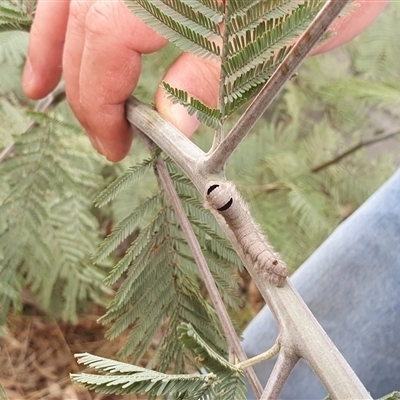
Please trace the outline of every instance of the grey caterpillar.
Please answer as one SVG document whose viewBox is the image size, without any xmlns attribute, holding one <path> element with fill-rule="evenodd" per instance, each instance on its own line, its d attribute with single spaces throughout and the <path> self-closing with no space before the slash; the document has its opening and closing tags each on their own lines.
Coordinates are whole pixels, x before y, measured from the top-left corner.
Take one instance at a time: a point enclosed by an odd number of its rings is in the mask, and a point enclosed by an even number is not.
<svg viewBox="0 0 400 400">
<path fill-rule="evenodd" d="M 252 218 L 245 203 L 233 184 L 228 182 L 214 182 L 212 181 L 207 184 L 206 196 L 206 206 L 217 211 L 223 217 L 242 247 L 243 252 L 248 255 L 254 264 L 256 271 L 262 273 L 266 273 L 269 281 L 278 287 L 282 287 L 288 274 L 287 269 L 285 264 L 267 241 L 266 237 L 262 233 L 259 227 Z"/>
</svg>

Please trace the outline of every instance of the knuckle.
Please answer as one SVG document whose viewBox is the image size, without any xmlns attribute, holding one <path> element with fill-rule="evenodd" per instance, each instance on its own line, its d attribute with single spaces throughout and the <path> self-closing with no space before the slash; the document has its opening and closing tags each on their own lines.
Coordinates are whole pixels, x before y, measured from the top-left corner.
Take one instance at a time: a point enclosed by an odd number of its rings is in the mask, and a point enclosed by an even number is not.
<svg viewBox="0 0 400 400">
<path fill-rule="evenodd" d="M 110 31 L 112 25 L 114 20 L 113 16 L 115 12 L 115 2 L 94 2 L 86 14 L 85 26 L 86 25 L 87 32 L 98 35 L 103 35 Z"/>
<path fill-rule="evenodd" d="M 79 21 L 84 20 L 83 16 L 86 15 L 87 11 L 88 11 L 88 7 L 90 7 L 90 2 L 75 0 L 71 0 L 69 11 L 69 18 L 75 20 Z"/>
</svg>

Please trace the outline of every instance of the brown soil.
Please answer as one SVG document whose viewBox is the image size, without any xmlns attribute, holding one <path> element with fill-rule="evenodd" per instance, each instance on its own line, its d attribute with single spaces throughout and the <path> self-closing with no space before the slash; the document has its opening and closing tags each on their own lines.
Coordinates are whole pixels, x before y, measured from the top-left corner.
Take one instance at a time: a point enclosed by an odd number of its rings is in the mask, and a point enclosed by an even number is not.
<svg viewBox="0 0 400 400">
<path fill-rule="evenodd" d="M 106 328 L 95 321 L 102 313 L 101 309 L 94 313 L 81 317 L 77 325 L 52 321 L 47 316 L 10 316 L 7 325 L 7 338 L 0 339 L 1 352 L 0 357 L 0 382 L 10 400 L 106 400 L 121 399 L 121 396 L 106 395 L 92 392 L 71 382 L 69 378 L 69 373 L 83 372 L 82 368 L 78 366 L 74 357 L 75 353 L 87 352 L 105 357 L 114 358 L 124 338 L 113 341 L 104 340 Z M 123 399 L 143 399 L 146 397 L 126 396 Z"/>
</svg>

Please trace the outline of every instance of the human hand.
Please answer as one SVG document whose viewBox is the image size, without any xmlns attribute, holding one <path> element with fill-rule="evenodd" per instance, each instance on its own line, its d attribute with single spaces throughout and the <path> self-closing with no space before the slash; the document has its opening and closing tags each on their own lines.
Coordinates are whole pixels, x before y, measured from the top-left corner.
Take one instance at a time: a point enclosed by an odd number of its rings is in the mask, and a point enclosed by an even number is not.
<svg viewBox="0 0 400 400">
<path fill-rule="evenodd" d="M 31 33 L 28 56 L 23 78 L 24 91 L 28 97 L 36 99 L 46 96 L 58 83 L 63 72 L 65 82 L 67 99 L 73 111 L 87 132 L 94 147 L 112 161 L 117 161 L 125 157 L 130 148 L 132 137 L 131 127 L 125 117 L 124 103 L 137 85 L 141 69 L 141 54 L 157 51 L 167 44 L 167 40 L 158 35 L 130 12 L 122 1 L 68 0 L 51 1 L 39 0 L 36 14 Z M 218 73 L 217 64 L 204 61 L 190 54 L 183 54 L 168 71 L 165 79 L 174 86 L 180 86 L 206 103 L 216 106 Z M 178 127 L 184 133 L 190 136 L 200 125 L 195 117 L 190 117 L 182 106 L 170 104 L 161 88 L 156 95 L 156 103 L 159 112 Z"/>
<path fill-rule="evenodd" d="M 39 0 L 30 38 L 28 57 L 23 76 L 23 87 L 27 96 L 33 99 L 43 98 L 54 89 L 63 73 L 65 81 L 67 99 L 74 113 L 87 132 L 94 147 L 111 161 L 118 161 L 124 158 L 128 152 L 132 141 L 131 127 L 125 117 L 125 102 L 129 97 L 137 84 L 141 69 L 141 55 L 159 50 L 168 43 L 130 12 L 122 0 L 105 1 L 95 0 L 61 0 L 55 1 Z M 219 78 L 219 65 L 215 62 L 203 60 L 189 53 L 183 53 L 173 64 L 163 78 L 171 85 L 180 88 L 212 107 L 216 107 Z M 359 0 L 359 7 L 355 6 L 352 14 L 335 22 L 332 27 L 336 34 L 328 40 L 317 47 L 313 54 L 328 51 L 350 40 L 368 26 L 386 5 L 388 0 L 379 1 Z M 155 97 L 156 108 L 161 115 L 175 125 L 180 131 L 189 136 L 200 126 L 196 118 L 187 114 L 186 109 L 179 105 L 173 105 L 168 99 L 163 89 L 159 88 Z"/>
</svg>

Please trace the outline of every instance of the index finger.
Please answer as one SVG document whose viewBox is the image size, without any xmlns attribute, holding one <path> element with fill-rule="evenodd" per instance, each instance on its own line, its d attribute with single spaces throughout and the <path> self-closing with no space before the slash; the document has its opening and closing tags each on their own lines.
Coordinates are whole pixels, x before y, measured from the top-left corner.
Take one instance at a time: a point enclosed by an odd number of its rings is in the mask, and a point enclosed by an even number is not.
<svg viewBox="0 0 400 400">
<path fill-rule="evenodd" d="M 33 99 L 38 99 L 44 97 L 54 89 L 60 80 L 62 72 L 62 57 L 68 18 L 70 0 L 47 1 L 43 0 L 39 0 L 30 36 L 27 60 L 24 70 L 23 79 L 23 88 L 26 95 Z"/>
</svg>

